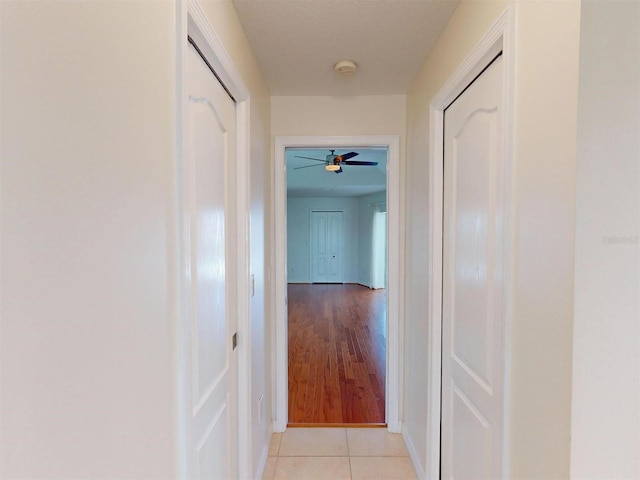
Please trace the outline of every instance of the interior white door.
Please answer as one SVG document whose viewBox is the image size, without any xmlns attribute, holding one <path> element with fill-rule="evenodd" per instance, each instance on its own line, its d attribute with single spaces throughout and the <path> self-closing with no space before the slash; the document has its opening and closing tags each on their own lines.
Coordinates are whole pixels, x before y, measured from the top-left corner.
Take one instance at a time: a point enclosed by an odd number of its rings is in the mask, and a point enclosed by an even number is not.
<svg viewBox="0 0 640 480">
<path fill-rule="evenodd" d="M 197 479 L 228 479 L 237 477 L 237 355 L 232 344 L 232 337 L 235 332 L 235 318 L 229 312 L 234 274 L 230 254 L 234 238 L 229 239 L 232 217 L 229 213 L 231 207 L 225 186 L 236 154 L 236 130 L 235 105 L 191 44 L 187 52 L 186 83 L 188 97 L 187 108 L 187 155 L 184 172 L 185 206 L 187 210 L 186 242 L 189 253 L 188 289 L 190 326 L 191 371 L 190 476 Z"/>
<path fill-rule="evenodd" d="M 311 211 L 311 279 L 312 283 L 343 283 L 343 211 Z"/>
<path fill-rule="evenodd" d="M 443 479 L 495 479 L 503 477 L 504 375 L 504 323 L 502 303 L 505 289 L 503 272 L 504 254 L 503 236 L 504 212 L 503 203 L 504 193 L 502 139 L 503 63 L 500 55 L 445 112 L 444 171 L 443 282 L 442 405 L 441 467 Z"/>
</svg>

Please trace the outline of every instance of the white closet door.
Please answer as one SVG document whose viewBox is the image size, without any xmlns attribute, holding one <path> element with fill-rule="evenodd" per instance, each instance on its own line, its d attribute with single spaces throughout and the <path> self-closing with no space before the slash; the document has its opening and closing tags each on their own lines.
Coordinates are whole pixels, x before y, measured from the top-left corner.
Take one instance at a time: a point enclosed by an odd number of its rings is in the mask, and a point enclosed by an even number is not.
<svg viewBox="0 0 640 480">
<path fill-rule="evenodd" d="M 503 234 L 503 179 L 502 129 L 503 67 L 502 57 L 498 57 L 445 112 L 444 172 L 443 293 L 442 414 L 442 479 L 496 479 L 502 477 L 504 407 L 504 322 L 502 305 L 505 286 L 502 274 L 504 257 Z"/>
<path fill-rule="evenodd" d="M 190 45 L 187 58 L 187 87 L 189 98 L 187 105 L 187 155 L 185 167 L 185 205 L 188 222 L 186 234 L 190 260 L 188 276 L 189 286 L 191 373 L 190 475 L 196 479 L 222 479 L 237 478 L 237 356 L 232 345 L 232 337 L 236 330 L 235 317 L 229 314 L 229 294 L 234 276 L 229 264 L 230 232 L 232 227 L 225 182 L 236 155 L 236 128 L 235 105 L 194 48 Z"/>
</svg>

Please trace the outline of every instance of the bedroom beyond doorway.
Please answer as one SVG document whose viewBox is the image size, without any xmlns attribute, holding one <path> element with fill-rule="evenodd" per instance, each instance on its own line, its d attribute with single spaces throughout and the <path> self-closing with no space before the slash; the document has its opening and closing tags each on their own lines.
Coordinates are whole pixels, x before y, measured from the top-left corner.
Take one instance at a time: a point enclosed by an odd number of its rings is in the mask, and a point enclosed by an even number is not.
<svg viewBox="0 0 640 480">
<path fill-rule="evenodd" d="M 386 291 L 382 289 L 374 290 L 357 284 L 288 284 L 289 310 L 288 316 L 289 396 L 289 425 L 324 424 L 385 424 L 386 322 Z"/>
</svg>

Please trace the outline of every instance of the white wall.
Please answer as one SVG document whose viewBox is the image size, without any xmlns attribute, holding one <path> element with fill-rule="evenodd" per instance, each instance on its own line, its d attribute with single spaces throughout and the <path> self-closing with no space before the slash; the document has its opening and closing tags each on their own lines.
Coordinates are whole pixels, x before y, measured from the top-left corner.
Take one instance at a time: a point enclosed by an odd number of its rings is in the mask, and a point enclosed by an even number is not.
<svg viewBox="0 0 640 480">
<path fill-rule="evenodd" d="M 2 189 L 1 422 L 0 476 L 11 478 L 173 478 L 178 476 L 177 389 L 176 375 L 177 247 L 174 129 L 176 4 L 172 2 L 28 2 L 0 1 L 2 30 Z M 251 92 L 251 268 L 256 277 L 256 293 L 251 302 L 251 394 L 254 400 L 265 394 L 265 412 L 270 412 L 269 321 L 265 311 L 264 230 L 270 228 L 265 213 L 270 192 L 270 98 L 230 1 L 202 1 L 205 11 Z M 271 426 L 267 416 L 260 425 L 255 400 L 251 417 L 251 472 L 256 476 L 267 450 Z"/>
<path fill-rule="evenodd" d="M 638 32 L 640 21 L 640 5 L 637 1 L 605 2 L 589 0 L 582 3 L 581 26 L 577 180 L 574 331 L 571 448 L 571 477 L 576 479 L 599 478 L 640 478 L 640 209 L 640 38 Z"/>
<path fill-rule="evenodd" d="M 176 320 L 176 216 L 174 196 L 174 44 L 175 6 L 169 2 L 1 2 L 2 124 L 2 247 L 1 430 L 0 475 L 4 478 L 165 478 L 177 476 L 177 444 L 173 346 Z"/>
<path fill-rule="evenodd" d="M 298 197 L 300 198 L 288 198 L 287 207 L 287 270 L 289 283 L 309 283 L 311 278 L 310 271 L 310 210 L 343 210 L 343 228 L 344 240 L 343 261 L 344 283 L 357 283 L 358 261 L 358 197 L 336 197 L 314 198 Z"/>
<path fill-rule="evenodd" d="M 251 401 L 251 466 L 242 466 L 256 478 L 266 459 L 272 428 L 270 414 L 272 410 L 271 399 L 271 331 L 270 307 L 266 301 L 271 295 L 267 278 L 270 268 L 266 252 L 271 250 L 270 239 L 264 234 L 271 229 L 269 216 L 271 189 L 270 95 L 231 1 L 227 0 L 200 0 L 209 20 L 220 38 L 251 93 L 250 106 L 250 227 L 250 272 L 254 277 L 254 293 L 250 300 L 250 345 L 245 345 L 251 349 L 250 395 Z M 264 404 L 258 403 L 261 397 Z"/>
<path fill-rule="evenodd" d="M 578 1 L 536 2 L 516 2 L 515 141 L 515 194 L 514 287 L 509 341 L 510 357 L 508 476 L 514 478 L 566 478 L 569 474 L 569 458 L 573 297 L 573 243 L 578 53 L 580 5 Z M 408 95 L 407 205 L 426 205 L 428 174 L 425 160 L 428 156 L 429 102 L 505 7 L 503 2 L 461 2 Z M 406 362 L 407 366 L 405 420 L 406 433 L 424 467 L 427 392 L 425 375 L 426 355 L 423 350 L 427 334 L 426 281 L 428 226 L 424 213 L 416 209 L 409 214 L 408 225 Z"/>
</svg>

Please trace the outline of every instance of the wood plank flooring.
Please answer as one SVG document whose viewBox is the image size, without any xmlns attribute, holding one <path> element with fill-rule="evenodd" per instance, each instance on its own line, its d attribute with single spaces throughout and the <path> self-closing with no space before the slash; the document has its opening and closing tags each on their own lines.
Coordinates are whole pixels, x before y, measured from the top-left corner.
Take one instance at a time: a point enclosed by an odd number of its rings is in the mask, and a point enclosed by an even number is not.
<svg viewBox="0 0 640 480">
<path fill-rule="evenodd" d="M 386 290 L 374 290 L 355 284 L 289 284 L 288 289 L 288 332 L 289 424 L 344 424 L 385 423 L 386 314 Z"/>
</svg>

